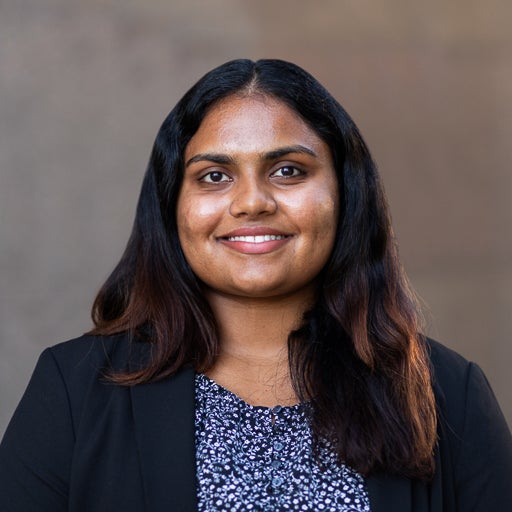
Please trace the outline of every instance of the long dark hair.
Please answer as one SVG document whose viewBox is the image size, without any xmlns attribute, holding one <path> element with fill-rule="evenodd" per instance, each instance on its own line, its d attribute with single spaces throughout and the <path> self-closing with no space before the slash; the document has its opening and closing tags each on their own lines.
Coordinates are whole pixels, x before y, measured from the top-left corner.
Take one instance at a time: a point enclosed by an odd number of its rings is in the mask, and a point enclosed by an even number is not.
<svg viewBox="0 0 512 512">
<path fill-rule="evenodd" d="M 165 119 L 156 137 L 138 203 L 133 231 L 121 260 L 98 294 L 93 306 L 94 334 L 108 335 L 125 331 L 149 344 L 151 356 L 143 367 L 109 375 L 112 381 L 126 386 L 165 378 L 188 364 L 201 372 L 212 366 L 218 351 L 218 331 L 214 316 L 202 292 L 201 285 L 184 258 L 177 233 L 176 206 L 183 175 L 183 157 L 186 146 L 213 105 L 230 95 L 258 93 L 277 98 L 298 114 L 330 146 L 337 175 L 340 201 L 340 216 L 334 249 L 322 273 L 317 302 L 305 316 L 302 327 L 289 335 L 288 345 L 292 381 L 299 398 L 310 401 L 313 407 L 312 428 L 317 439 L 330 439 L 341 459 L 363 474 L 379 471 L 427 479 L 433 474 L 433 454 L 436 438 L 436 414 L 427 354 L 420 332 L 420 313 L 401 267 L 390 223 L 386 201 L 375 164 L 355 124 L 346 112 L 321 84 L 296 65 L 278 60 L 234 60 L 209 72 L 190 89 Z"/>
</svg>

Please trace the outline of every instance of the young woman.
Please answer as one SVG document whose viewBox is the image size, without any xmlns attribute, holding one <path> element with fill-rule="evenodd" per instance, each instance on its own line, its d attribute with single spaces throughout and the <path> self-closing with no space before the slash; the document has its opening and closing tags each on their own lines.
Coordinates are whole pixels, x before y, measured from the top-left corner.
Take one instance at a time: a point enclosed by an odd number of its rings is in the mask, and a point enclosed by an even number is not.
<svg viewBox="0 0 512 512">
<path fill-rule="evenodd" d="M 372 512 L 509 510 L 512 506 L 512 438 L 492 392 L 479 367 L 421 334 L 420 314 L 399 263 L 384 195 L 375 166 L 354 122 L 330 94 L 311 76 L 293 64 L 275 60 L 236 60 L 208 72 L 183 98 L 165 120 L 156 138 L 140 196 L 133 231 L 122 259 L 99 293 L 93 306 L 94 330 L 87 335 L 45 350 L 0 446 L 0 507 L 2 511 L 141 511 L 312 510 Z"/>
</svg>

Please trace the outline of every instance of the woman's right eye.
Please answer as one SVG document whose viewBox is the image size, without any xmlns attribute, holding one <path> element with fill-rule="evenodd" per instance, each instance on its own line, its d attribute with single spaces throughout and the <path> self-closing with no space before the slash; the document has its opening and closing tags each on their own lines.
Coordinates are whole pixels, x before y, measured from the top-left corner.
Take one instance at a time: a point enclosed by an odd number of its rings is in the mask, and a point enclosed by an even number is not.
<svg viewBox="0 0 512 512">
<path fill-rule="evenodd" d="M 233 180 L 226 174 L 222 172 L 218 171 L 211 171 L 200 178 L 200 181 L 208 183 L 215 183 L 228 182 Z"/>
</svg>

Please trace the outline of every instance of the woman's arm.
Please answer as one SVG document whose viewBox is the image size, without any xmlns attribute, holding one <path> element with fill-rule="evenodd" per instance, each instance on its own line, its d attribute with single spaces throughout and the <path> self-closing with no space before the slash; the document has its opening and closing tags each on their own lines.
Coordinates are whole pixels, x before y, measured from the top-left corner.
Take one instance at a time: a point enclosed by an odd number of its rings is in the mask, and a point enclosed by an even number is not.
<svg viewBox="0 0 512 512">
<path fill-rule="evenodd" d="M 49 511 L 56 512 L 68 510 L 68 491 L 71 462 L 75 438 L 67 389 L 62 375 L 51 351 L 46 349 L 40 357 L 26 391 L 12 418 L 0 446 L 0 511 L 5 512 Z"/>
<path fill-rule="evenodd" d="M 512 510 L 512 436 L 492 390 L 482 370 L 475 363 L 469 363 L 466 384 L 464 424 L 460 437 L 458 454 L 454 460 L 455 486 L 457 509 L 461 512 L 488 512 L 492 510 Z"/>
</svg>

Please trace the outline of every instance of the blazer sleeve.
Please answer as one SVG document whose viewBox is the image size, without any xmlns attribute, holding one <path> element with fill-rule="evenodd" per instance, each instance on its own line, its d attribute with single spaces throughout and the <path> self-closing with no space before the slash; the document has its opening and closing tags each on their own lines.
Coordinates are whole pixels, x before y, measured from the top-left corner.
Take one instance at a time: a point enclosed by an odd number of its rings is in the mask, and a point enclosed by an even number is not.
<svg viewBox="0 0 512 512">
<path fill-rule="evenodd" d="M 75 438 L 71 416 L 70 402 L 62 374 L 50 349 L 46 349 L 41 355 L 24 395 L 13 416 L 0 445 L 0 510 L 4 512 L 39 511 L 58 512 L 67 510 L 69 479 L 74 442 Z"/>
<path fill-rule="evenodd" d="M 512 510 L 512 437 L 506 422 L 491 388 L 482 370 L 475 363 L 468 363 L 463 423 L 458 448 L 454 461 L 455 487 L 457 510 L 463 512 L 488 512 L 492 510 Z"/>
</svg>

